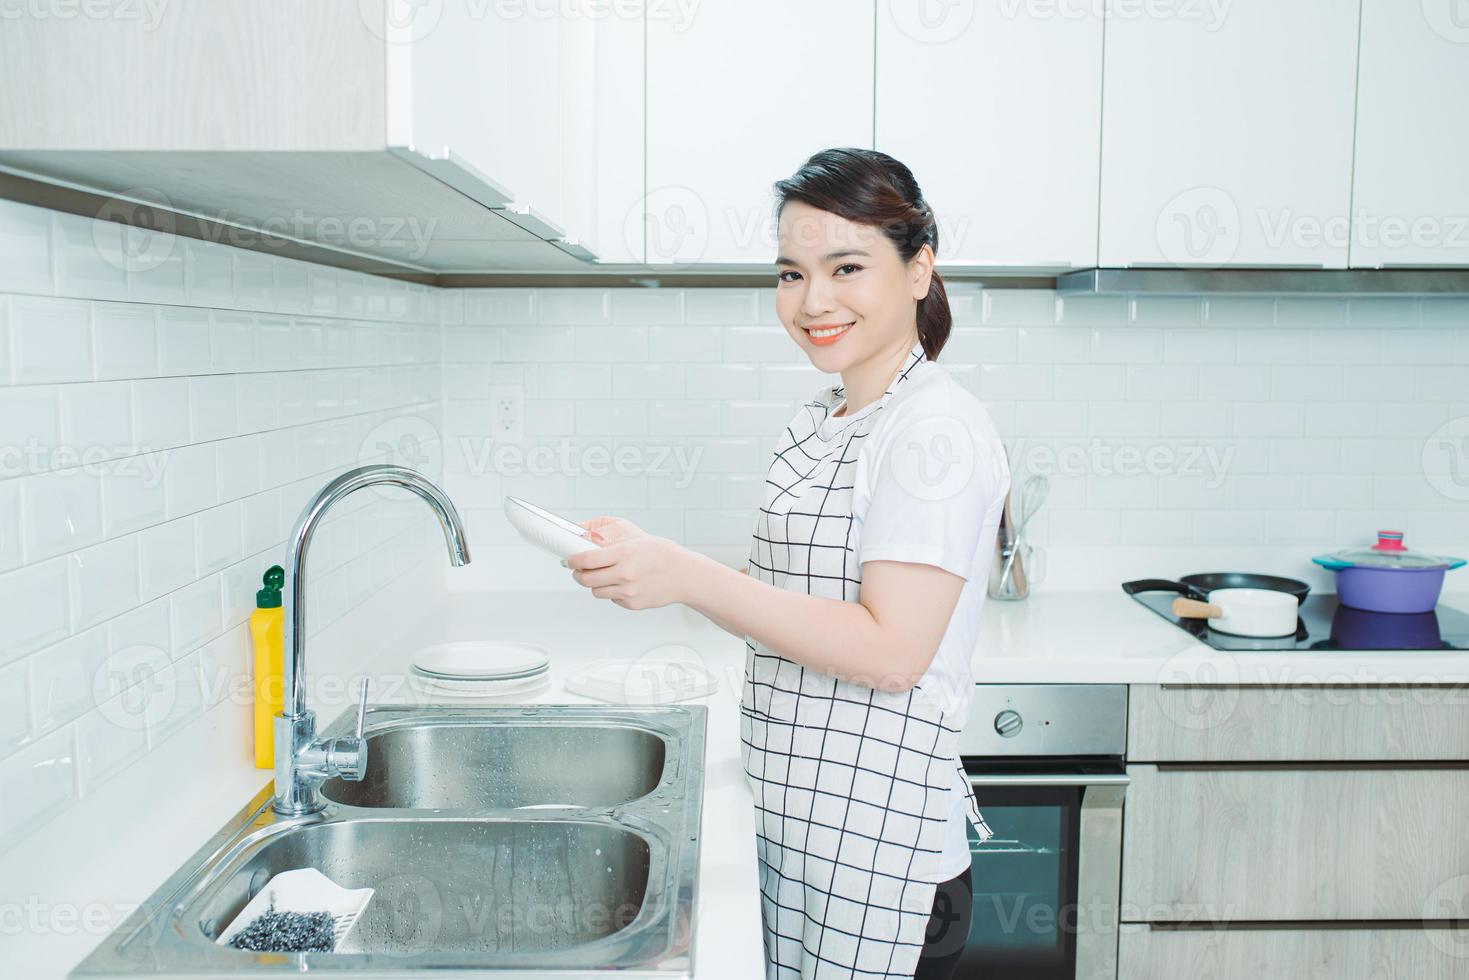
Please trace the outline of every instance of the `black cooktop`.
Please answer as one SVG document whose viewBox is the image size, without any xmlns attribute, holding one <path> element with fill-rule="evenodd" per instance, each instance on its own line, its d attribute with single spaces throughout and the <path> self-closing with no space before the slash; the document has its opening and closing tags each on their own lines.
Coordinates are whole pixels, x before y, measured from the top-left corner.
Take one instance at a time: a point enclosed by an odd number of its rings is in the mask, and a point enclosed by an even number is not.
<svg viewBox="0 0 1469 980">
<path fill-rule="evenodd" d="M 1210 629 L 1205 619 L 1181 619 L 1172 613 L 1171 606 L 1178 593 L 1158 591 L 1134 593 L 1133 598 L 1214 649 L 1237 651 L 1314 650 L 1469 650 L 1469 615 L 1444 604 L 1427 613 L 1405 614 L 1367 612 L 1339 604 L 1334 594 L 1311 594 L 1301 603 L 1296 635 L 1277 638 L 1255 638 L 1235 636 Z"/>
</svg>

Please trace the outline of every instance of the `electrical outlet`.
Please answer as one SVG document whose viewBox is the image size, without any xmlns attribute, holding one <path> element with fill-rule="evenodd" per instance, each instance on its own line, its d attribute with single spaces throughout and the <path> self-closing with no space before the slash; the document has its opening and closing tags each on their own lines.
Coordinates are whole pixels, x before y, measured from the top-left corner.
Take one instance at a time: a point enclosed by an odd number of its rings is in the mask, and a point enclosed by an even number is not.
<svg viewBox="0 0 1469 980">
<path fill-rule="evenodd" d="M 523 437 L 523 385 L 493 385 L 490 390 L 492 423 L 491 427 L 493 437 L 498 441 L 520 441 Z"/>
</svg>

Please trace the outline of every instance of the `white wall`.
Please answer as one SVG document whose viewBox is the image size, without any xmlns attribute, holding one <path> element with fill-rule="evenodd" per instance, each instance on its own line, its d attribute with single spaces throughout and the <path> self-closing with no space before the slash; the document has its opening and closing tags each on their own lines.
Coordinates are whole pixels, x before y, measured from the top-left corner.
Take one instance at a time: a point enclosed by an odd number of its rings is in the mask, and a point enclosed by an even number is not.
<svg viewBox="0 0 1469 980">
<path fill-rule="evenodd" d="M 385 447 L 421 430 L 388 419 L 439 418 L 441 375 L 436 291 L 201 242 L 136 233 L 125 250 L 122 225 L 0 201 L 0 849 L 7 849 L 205 715 L 228 716 L 235 753 L 223 759 L 200 751 L 196 765 L 250 767 L 250 640 L 245 626 L 263 570 L 284 559 L 284 539 L 308 496 L 345 467 L 386 458 Z M 352 610 L 427 553 L 438 530 L 422 505 L 369 495 L 351 499 L 317 537 L 311 560 L 309 626 L 313 634 Z"/>
<path fill-rule="evenodd" d="M 1312 576 L 1311 556 L 1353 542 L 1370 543 L 1378 527 L 1403 527 L 1410 547 L 1464 553 L 1469 540 L 1469 297 L 1067 296 L 1048 291 L 991 290 L 951 284 L 956 330 L 938 360 L 984 400 L 1004 437 L 1016 472 L 1049 471 L 1051 496 L 1032 526 L 1032 541 L 1047 548 L 1049 588 L 1115 588 L 1124 577 L 1195 572 L 1217 563 Z M 443 303 L 450 486 L 481 544 L 516 542 L 496 507 L 501 493 L 519 494 L 577 518 L 612 512 L 733 563 L 745 560 L 766 459 L 799 402 L 836 378 L 816 373 L 774 317 L 773 289 L 615 290 L 499 289 L 450 292 Z M 485 448 L 492 421 L 491 384 L 524 385 L 527 444 L 546 450 L 632 447 L 644 455 L 622 474 L 590 475 L 587 467 L 554 463 L 544 475 L 511 475 Z M 565 587 L 564 571 L 490 578 L 504 562 L 481 562 L 480 581 L 508 587 Z M 660 454 L 683 450 L 692 468 L 664 459 Z"/>
<path fill-rule="evenodd" d="M 578 518 L 612 512 L 735 564 L 744 560 L 766 458 L 797 404 L 832 379 L 815 373 L 774 319 L 772 289 L 554 289 L 432 290 L 168 236 L 124 242 L 122 227 L 0 201 L 0 848 L 11 849 L 37 826 L 92 799 L 98 787 L 197 722 L 212 726 L 211 744 L 237 747 L 233 758 L 183 751 L 184 764 L 249 767 L 248 617 L 261 570 L 282 558 L 284 538 L 305 497 L 346 467 L 395 455 L 444 479 L 467 520 L 476 559 L 453 587 L 578 588 L 554 562 L 522 562 L 498 508 L 503 493 L 519 494 Z M 1073 451 L 1077 472 L 1060 473 L 1032 535 L 1049 550 L 1047 588 L 1114 588 L 1125 574 L 1179 574 L 1226 561 L 1261 570 L 1310 571 L 1309 556 L 1399 525 L 1421 550 L 1469 551 L 1469 298 L 1063 297 L 1044 291 L 988 291 L 952 285 L 957 330 L 939 361 L 988 403 L 1020 472 L 1041 467 L 1035 447 Z M 392 613 L 367 599 L 440 547 L 426 511 L 362 494 L 319 537 L 313 560 L 311 629 Z M 524 441 L 497 458 L 491 394 L 497 384 L 523 385 Z M 1130 476 L 1106 472 L 1119 445 L 1161 453 L 1164 471 Z M 544 474 L 511 473 L 538 446 Z M 438 576 L 433 563 L 407 577 Z"/>
</svg>

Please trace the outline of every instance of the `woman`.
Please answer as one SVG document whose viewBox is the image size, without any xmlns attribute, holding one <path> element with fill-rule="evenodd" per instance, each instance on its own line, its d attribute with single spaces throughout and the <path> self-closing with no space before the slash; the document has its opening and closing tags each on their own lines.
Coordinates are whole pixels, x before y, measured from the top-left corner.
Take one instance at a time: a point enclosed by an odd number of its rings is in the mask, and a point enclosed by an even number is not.
<svg viewBox="0 0 1469 980">
<path fill-rule="evenodd" d="M 932 267 L 939 238 L 934 216 L 907 167 L 884 153 L 843 147 L 819 152 L 776 188 L 778 201 L 777 312 L 791 338 L 821 371 L 841 375 L 842 385 L 822 389 L 794 415 L 770 462 L 746 575 L 618 519 L 602 517 L 583 522 L 605 546 L 566 559 L 577 582 L 629 609 L 683 602 L 747 642 L 741 709 L 744 767 L 754 792 L 768 977 L 877 977 L 940 980 L 951 976 L 968 933 L 971 890 L 966 824 L 972 822 L 980 839 L 991 837 L 959 762 L 957 743 L 975 683 L 969 670 L 994 538 L 1011 473 L 984 406 L 934 363 L 950 332 L 951 318 L 942 283 Z"/>
</svg>

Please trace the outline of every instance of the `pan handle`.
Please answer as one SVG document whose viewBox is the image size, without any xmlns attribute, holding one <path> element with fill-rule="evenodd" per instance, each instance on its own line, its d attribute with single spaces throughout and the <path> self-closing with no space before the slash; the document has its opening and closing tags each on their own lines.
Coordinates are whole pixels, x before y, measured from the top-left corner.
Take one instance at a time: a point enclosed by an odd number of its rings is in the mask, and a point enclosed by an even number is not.
<svg viewBox="0 0 1469 980">
<path fill-rule="evenodd" d="M 1122 589 L 1129 595 L 1147 591 L 1165 591 L 1188 595 L 1190 590 L 1182 583 L 1177 581 L 1161 579 L 1144 579 L 1122 583 Z"/>
</svg>

